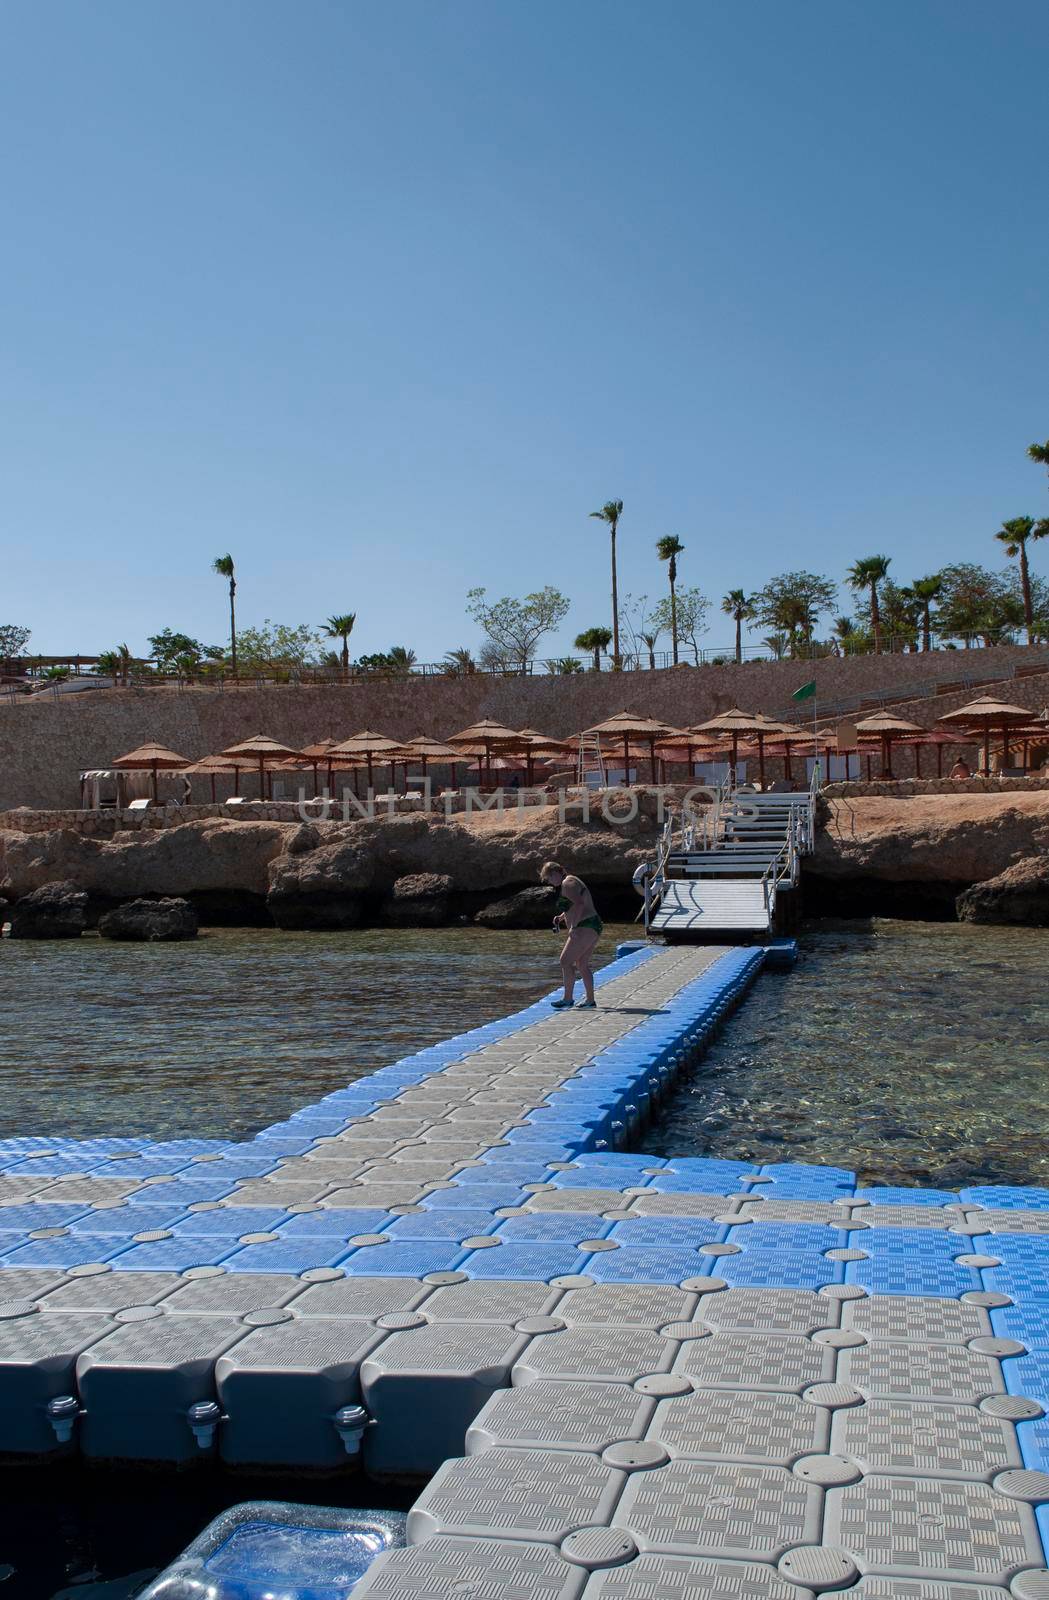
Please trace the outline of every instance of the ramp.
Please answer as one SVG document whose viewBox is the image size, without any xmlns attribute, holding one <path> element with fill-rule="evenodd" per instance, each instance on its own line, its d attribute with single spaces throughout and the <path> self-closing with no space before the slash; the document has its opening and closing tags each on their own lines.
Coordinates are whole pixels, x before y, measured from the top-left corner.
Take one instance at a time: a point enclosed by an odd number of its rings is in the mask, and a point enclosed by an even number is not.
<svg viewBox="0 0 1049 1600">
<path fill-rule="evenodd" d="M 651 923 L 654 930 L 662 932 L 721 933 L 757 932 L 766 934 L 771 931 L 771 908 L 761 878 L 712 880 L 708 879 L 667 880 L 663 886 L 662 897 Z"/>
</svg>

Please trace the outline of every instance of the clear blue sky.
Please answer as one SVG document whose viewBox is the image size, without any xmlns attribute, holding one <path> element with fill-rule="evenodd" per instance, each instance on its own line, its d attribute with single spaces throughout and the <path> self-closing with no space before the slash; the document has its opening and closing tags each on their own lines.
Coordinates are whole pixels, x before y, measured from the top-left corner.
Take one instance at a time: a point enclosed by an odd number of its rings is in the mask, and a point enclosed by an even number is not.
<svg viewBox="0 0 1049 1600">
<path fill-rule="evenodd" d="M 473 583 L 498 596 L 557 583 L 574 601 L 560 641 L 608 617 L 607 537 L 587 512 L 622 497 L 622 588 L 662 592 L 653 541 L 674 532 L 688 545 L 680 578 L 715 596 L 797 566 L 840 577 L 855 557 L 886 551 L 903 582 L 957 558 L 1003 564 L 989 536 L 1005 516 L 1049 513 L 1045 474 L 1024 459 L 1027 443 L 1049 436 L 1049 237 L 1044 0 L 802 0 L 656 0 L 368 0 L 165 0 L 7 0 L 0 21 L 4 62 L 0 152 L 5 229 L 0 258 L 0 619 L 31 624 L 37 651 L 94 650 L 171 626 L 217 642 L 226 627 L 225 593 L 209 562 L 229 548 L 238 562 L 240 619 L 318 622 L 331 611 L 357 611 L 356 651 L 407 643 L 424 660 L 478 639 L 463 602 Z M 728 642 L 732 625 L 715 612 L 707 644 Z"/>
</svg>

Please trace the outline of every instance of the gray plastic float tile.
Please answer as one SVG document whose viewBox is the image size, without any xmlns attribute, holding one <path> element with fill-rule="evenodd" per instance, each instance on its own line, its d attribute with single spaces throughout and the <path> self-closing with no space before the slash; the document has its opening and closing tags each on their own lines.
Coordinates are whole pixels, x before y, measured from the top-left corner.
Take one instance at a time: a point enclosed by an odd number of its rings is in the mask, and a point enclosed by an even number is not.
<svg viewBox="0 0 1049 1600">
<path fill-rule="evenodd" d="M 77 1381 L 85 1412 L 79 1432 L 83 1454 L 109 1460 L 183 1461 L 195 1458 L 200 1452 L 187 1418 L 190 1405 L 214 1399 L 214 1367 L 218 1357 L 249 1332 L 243 1323 L 231 1317 L 163 1314 L 148 1321 L 124 1324 L 84 1352 L 77 1362 Z"/>
<path fill-rule="evenodd" d="M 996 1472 L 1023 1465 L 1013 1423 L 971 1406 L 937 1405 L 922 1402 L 871 1399 L 860 1407 L 838 1410 L 833 1415 L 831 1453 L 852 1457 L 867 1474 L 904 1474 L 931 1477 L 989 1480 Z"/>
<path fill-rule="evenodd" d="M 608 1523 L 625 1478 L 623 1473 L 604 1466 L 598 1457 L 584 1453 L 497 1449 L 461 1459 L 444 1461 L 408 1515 L 408 1542 L 422 1545 L 439 1533 L 558 1543 L 575 1529 Z M 642 1473 L 635 1476 L 643 1478 L 657 1475 Z"/>
<path fill-rule="evenodd" d="M 785 1334 L 765 1335 L 732 1330 L 683 1343 L 673 1369 L 690 1377 L 697 1388 L 768 1390 L 799 1393 L 813 1384 L 833 1381 L 835 1373 L 836 1351 L 800 1336 Z"/>
<path fill-rule="evenodd" d="M 113 1313 L 135 1305 L 156 1304 L 186 1282 L 177 1273 L 123 1272 L 116 1271 L 69 1279 L 47 1295 L 47 1310 L 84 1310 Z"/>
<path fill-rule="evenodd" d="M 495 1389 L 509 1386 L 511 1366 L 528 1341 L 527 1337 L 501 1325 L 440 1322 L 390 1334 L 366 1359 L 360 1372 L 364 1403 L 375 1424 L 366 1435 L 366 1465 L 376 1475 L 424 1476 L 464 1449 L 467 1428 Z"/>
<path fill-rule="evenodd" d="M 58 1450 L 58 1441 L 45 1413 L 48 1399 L 76 1393 L 74 1374 L 78 1356 L 112 1331 L 114 1324 L 108 1316 L 61 1312 L 49 1313 L 27 1310 L 27 1314 L 0 1319 L 0 1454 L 42 1454 Z"/>
<path fill-rule="evenodd" d="M 630 1383 L 647 1374 L 668 1371 L 679 1348 L 679 1343 L 647 1328 L 595 1325 L 589 1328 L 574 1326 L 561 1331 L 545 1333 L 531 1340 L 512 1368 L 514 1386 L 529 1385 L 542 1378 L 592 1379 Z"/>
<path fill-rule="evenodd" d="M 630 1210 L 634 1215 L 647 1217 L 664 1216 L 689 1217 L 715 1219 L 735 1217 L 736 1201 L 731 1197 L 690 1193 L 661 1193 L 654 1191 L 645 1191 L 632 1197 L 629 1202 Z"/>
<path fill-rule="evenodd" d="M 722 1291 L 703 1295 L 694 1316 L 718 1328 L 729 1328 L 767 1333 L 792 1333 L 803 1335 L 836 1325 L 838 1314 L 837 1303 L 815 1291 L 741 1288 L 730 1287 Z"/>
<path fill-rule="evenodd" d="M 536 1383 L 495 1394 L 489 1399 L 467 1432 L 466 1452 L 471 1455 L 496 1447 L 575 1450 L 598 1453 L 618 1440 L 641 1439 L 658 1403 L 627 1385 L 613 1383 L 553 1381 Z"/>
<path fill-rule="evenodd" d="M 964 1346 L 877 1341 L 862 1346 L 841 1350 L 838 1354 L 837 1380 L 855 1386 L 865 1397 L 906 1398 L 974 1403 L 988 1395 L 1004 1393 L 1005 1387 L 1000 1361 Z"/>
<path fill-rule="evenodd" d="M 956 1584 L 933 1580 L 927 1581 L 871 1576 L 863 1579 L 849 1593 L 854 1595 L 856 1600 L 1010 1600 L 1009 1591 L 995 1586 Z"/>
<path fill-rule="evenodd" d="M 823 1222 L 839 1228 L 847 1227 L 852 1213 L 849 1208 L 824 1201 L 799 1199 L 783 1200 L 748 1198 L 739 1205 L 739 1219 L 750 1218 L 757 1222 L 771 1222 L 777 1220 L 792 1222 Z"/>
<path fill-rule="evenodd" d="M 614 1524 L 631 1532 L 642 1551 L 774 1562 L 791 1546 L 815 1542 L 819 1536 L 822 1493 L 781 1467 L 710 1464 L 690 1460 L 673 1462 L 657 1470 L 630 1475 L 614 1513 Z"/>
<path fill-rule="evenodd" d="M 281 1274 L 220 1274 L 194 1279 L 176 1279 L 171 1295 L 163 1301 L 165 1313 L 239 1316 L 265 1307 L 284 1305 L 306 1287 L 298 1277 Z"/>
<path fill-rule="evenodd" d="M 337 1467 L 346 1461 L 345 1448 L 332 1422 L 339 1407 L 360 1401 L 359 1369 L 364 1357 L 387 1336 L 369 1323 L 311 1317 L 255 1327 L 217 1362 L 215 1372 L 218 1400 L 226 1415 L 219 1433 L 222 1459 L 237 1465 Z"/>
<path fill-rule="evenodd" d="M 556 1306 L 556 1314 L 570 1324 L 583 1328 L 598 1324 L 644 1327 L 653 1330 L 672 1323 L 693 1320 L 699 1298 L 695 1293 L 664 1285 L 596 1284 L 592 1286 L 566 1290 Z"/>
<path fill-rule="evenodd" d="M 569 1565 L 551 1545 L 487 1539 L 458 1539 L 441 1537 L 423 1544 L 389 1551 L 380 1556 L 353 1588 L 354 1600 L 445 1600 L 460 1596 L 465 1600 L 578 1600 L 588 1576 L 583 1568 Z"/>
<path fill-rule="evenodd" d="M 985 1581 L 1005 1585 L 1017 1567 L 1043 1564 L 1042 1551 L 1032 1510 L 1027 1504 L 999 1493 L 987 1484 L 878 1475 L 828 1493 L 824 1524 L 824 1542 L 847 1549 L 864 1571 L 890 1575 Z"/>
<path fill-rule="evenodd" d="M 772 1567 L 756 1563 L 711 1561 L 700 1558 L 641 1555 L 634 1562 L 592 1574 L 585 1592 L 585 1600 L 813 1600 L 811 1592 L 783 1579 Z"/>
<path fill-rule="evenodd" d="M 377 1209 L 388 1210 L 392 1207 L 414 1204 L 430 1192 L 428 1186 L 412 1183 L 373 1182 L 351 1187 L 340 1187 L 332 1190 L 323 1196 L 321 1203 L 324 1209 Z"/>
<path fill-rule="evenodd" d="M 630 1206 L 630 1197 L 619 1191 L 609 1188 L 575 1189 L 551 1189 L 525 1194 L 524 1202 L 528 1210 L 533 1212 L 578 1213 L 601 1215 L 606 1211 L 625 1210 Z"/>
<path fill-rule="evenodd" d="M 949 1209 L 919 1205 L 893 1204 L 881 1204 L 854 1208 L 852 1215 L 854 1228 L 876 1230 L 887 1228 L 920 1228 L 939 1232 L 950 1229 L 963 1215 L 961 1208 Z"/>
<path fill-rule="evenodd" d="M 15 1268 L 0 1266 L 0 1301 L 25 1298 L 33 1299 L 51 1292 L 72 1280 L 62 1271 L 44 1268 Z"/>
<path fill-rule="evenodd" d="M 871 1296 L 845 1302 L 842 1307 L 842 1328 L 864 1334 L 869 1339 L 903 1342 L 966 1344 L 972 1338 L 990 1335 L 991 1327 L 987 1312 L 979 1307 L 953 1299 L 912 1296 Z"/>
<path fill-rule="evenodd" d="M 1049 1235 L 1049 1210 L 989 1210 L 982 1212 L 968 1212 L 968 1225 L 990 1234 Z"/>
<path fill-rule="evenodd" d="M 646 1437 L 664 1444 L 674 1458 L 731 1461 L 788 1466 L 802 1456 L 825 1453 L 829 1447 L 832 1413 L 793 1394 L 702 1391 L 660 1401 Z"/>
<path fill-rule="evenodd" d="M 435 1321 L 449 1321 L 495 1323 L 511 1326 L 526 1319 L 547 1314 L 558 1302 L 560 1292 L 546 1283 L 506 1281 L 473 1281 L 436 1288 L 430 1292 L 421 1307 L 428 1319 Z"/>
<path fill-rule="evenodd" d="M 297 1280 L 301 1293 L 294 1301 L 296 1316 L 347 1317 L 357 1319 L 373 1319 L 379 1316 L 416 1307 L 433 1291 L 422 1281 L 410 1278 L 370 1278 L 361 1276 L 350 1279 L 342 1277 L 309 1285 Z"/>
</svg>

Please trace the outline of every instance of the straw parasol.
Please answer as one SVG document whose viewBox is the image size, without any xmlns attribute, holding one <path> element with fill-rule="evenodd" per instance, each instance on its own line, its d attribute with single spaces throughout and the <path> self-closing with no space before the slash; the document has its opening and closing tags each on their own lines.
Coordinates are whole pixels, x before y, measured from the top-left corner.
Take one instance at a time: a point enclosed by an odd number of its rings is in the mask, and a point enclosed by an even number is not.
<svg viewBox="0 0 1049 1600">
<path fill-rule="evenodd" d="M 857 722 L 855 726 L 861 741 L 880 739 L 882 752 L 882 770 L 881 777 L 891 779 L 893 775 L 891 765 L 891 746 L 894 739 L 910 734 L 922 734 L 925 730 L 918 725 L 895 716 L 889 712 L 879 712 Z"/>
<path fill-rule="evenodd" d="M 784 763 L 784 775 L 787 780 L 793 781 L 791 762 L 792 745 L 804 744 L 809 745 L 814 744 L 814 737 L 812 732 L 790 724 L 773 722 L 769 719 L 761 718 L 770 724 L 764 737 L 768 742 L 768 749 L 773 750 L 779 749 Z M 761 760 L 763 740 L 759 737 L 759 760 Z"/>
<path fill-rule="evenodd" d="M 478 746 L 485 757 L 490 774 L 491 756 L 493 748 L 501 748 L 512 744 L 520 738 L 520 731 L 511 729 L 490 719 L 484 719 L 449 737 L 447 742 L 462 749 L 464 754 L 475 754 Z"/>
<path fill-rule="evenodd" d="M 644 716 L 624 710 L 585 731 L 599 737 L 606 736 L 622 742 L 625 770 L 628 777 L 630 766 L 630 741 L 635 738 L 642 739 L 648 743 L 651 761 L 652 783 L 656 782 L 656 766 L 655 745 L 657 741 L 678 734 L 683 731 Z"/>
<path fill-rule="evenodd" d="M 234 794 L 239 794 L 239 778 L 241 770 L 254 770 L 254 763 L 247 760 L 240 760 L 214 755 L 205 757 L 183 768 L 183 776 L 207 775 L 210 779 L 211 801 L 216 804 L 216 776 L 233 774 L 234 779 Z"/>
<path fill-rule="evenodd" d="M 534 764 L 537 759 L 552 757 L 559 760 L 573 752 L 573 747 L 569 741 L 559 740 L 543 734 L 536 729 L 526 728 L 519 730 L 514 742 L 504 747 L 506 753 L 523 754 L 526 764 L 526 782 L 529 786 L 533 783 Z"/>
<path fill-rule="evenodd" d="M 732 770 L 735 775 L 738 758 L 739 734 L 752 735 L 758 738 L 759 754 L 762 750 L 764 738 L 769 734 L 768 719 L 755 714 L 745 712 L 738 707 L 733 707 L 703 723 L 696 725 L 694 731 L 726 734 L 731 738 L 732 750 Z"/>
<path fill-rule="evenodd" d="M 231 758 L 246 757 L 258 762 L 260 798 L 265 798 L 265 770 L 267 765 L 271 766 L 278 762 L 300 757 L 301 752 L 286 746 L 266 735 L 257 734 L 219 753 L 222 757 Z"/>
<path fill-rule="evenodd" d="M 400 743 L 372 730 L 364 730 L 333 747 L 331 752 L 332 756 L 363 757 L 367 767 L 369 788 L 373 785 L 373 760 L 378 755 L 392 762 L 391 753 L 400 751 L 403 747 Z"/>
<path fill-rule="evenodd" d="M 157 777 L 158 770 L 174 770 L 186 768 L 189 763 L 188 759 L 155 742 L 151 741 L 112 761 L 110 765 L 113 769 L 147 771 L 151 774 L 154 803 L 158 798 L 158 788 Z"/>
<path fill-rule="evenodd" d="M 426 775 L 428 762 L 432 761 L 438 764 L 454 765 L 464 760 L 463 754 L 449 745 L 432 738 L 420 735 L 404 742 L 403 749 L 408 753 L 408 761 L 420 761 L 424 776 Z"/>
<path fill-rule="evenodd" d="M 972 732 L 982 733 L 984 756 L 983 770 L 986 775 L 990 769 L 990 739 L 992 730 L 1000 731 L 1003 742 L 1003 764 L 1007 764 L 1010 729 L 1031 721 L 1032 713 L 1029 708 L 1022 708 L 996 699 L 989 695 L 983 695 L 957 710 L 945 714 L 937 719 L 940 723 L 951 723 Z"/>
</svg>

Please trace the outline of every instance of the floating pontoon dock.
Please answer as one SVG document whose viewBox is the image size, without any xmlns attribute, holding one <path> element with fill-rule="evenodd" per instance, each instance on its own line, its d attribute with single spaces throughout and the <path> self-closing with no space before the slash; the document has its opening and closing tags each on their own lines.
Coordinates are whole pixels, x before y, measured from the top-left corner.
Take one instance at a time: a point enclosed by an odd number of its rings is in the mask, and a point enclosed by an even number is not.
<svg viewBox="0 0 1049 1600">
<path fill-rule="evenodd" d="M 1049 1190 L 979 1187 L 960 1191 L 859 1188 L 848 1170 L 619 1153 L 767 960 L 764 948 L 679 947 L 633 951 L 601 972 L 597 1011 L 550 1011 L 547 1001 L 433 1047 L 353 1083 L 247 1142 L 13 1139 L 0 1144 L 0 1451 L 17 1456 L 332 1469 L 361 1453 L 369 1473 L 426 1482 L 408 1520 L 409 1547 L 380 1556 L 353 1595 L 375 1600 L 804 1600 L 829 1591 L 875 1600 L 1046 1600 L 1049 1580 L 1041 1538 L 1049 1510 Z"/>
</svg>

